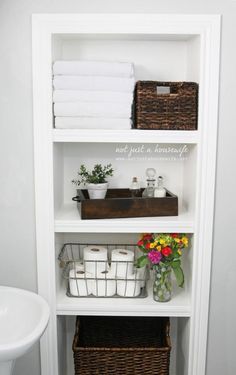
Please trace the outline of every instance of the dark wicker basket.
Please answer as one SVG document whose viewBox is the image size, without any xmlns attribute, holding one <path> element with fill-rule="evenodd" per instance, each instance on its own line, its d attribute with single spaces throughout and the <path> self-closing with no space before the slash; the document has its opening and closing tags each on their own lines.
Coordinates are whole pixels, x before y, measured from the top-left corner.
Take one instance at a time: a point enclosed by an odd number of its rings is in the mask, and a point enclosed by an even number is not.
<svg viewBox="0 0 236 375">
<path fill-rule="evenodd" d="M 193 82 L 168 82 L 146 81 L 137 81 L 135 89 L 135 97 L 133 109 L 134 120 L 133 118 L 134 128 L 143 129 L 176 130 L 197 130 L 198 98 L 198 84 Z"/>
<path fill-rule="evenodd" d="M 75 372 L 75 375 L 157 375 L 169 375 L 169 370 L 170 352 L 171 348 L 169 334 L 169 318 L 137 317 L 77 317 L 76 326 L 76 331 L 73 344 Z"/>
</svg>

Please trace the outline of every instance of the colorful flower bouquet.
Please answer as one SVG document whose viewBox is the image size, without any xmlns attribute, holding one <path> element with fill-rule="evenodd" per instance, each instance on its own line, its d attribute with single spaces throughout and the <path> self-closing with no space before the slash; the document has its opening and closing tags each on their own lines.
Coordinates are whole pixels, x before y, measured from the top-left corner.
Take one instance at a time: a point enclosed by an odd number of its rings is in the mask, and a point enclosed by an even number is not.
<svg viewBox="0 0 236 375">
<path fill-rule="evenodd" d="M 181 260 L 182 250 L 188 246 L 188 239 L 185 234 L 175 233 L 168 234 L 162 233 L 157 234 L 153 233 L 148 234 L 143 234 L 137 244 L 143 253 L 144 254 L 137 259 L 137 267 L 143 267 L 149 263 L 155 272 L 154 289 L 154 299 L 158 301 L 168 301 L 171 297 L 171 278 L 170 280 L 171 271 L 173 271 L 178 285 L 179 287 L 183 287 L 184 283 L 184 274 L 181 265 Z"/>
</svg>

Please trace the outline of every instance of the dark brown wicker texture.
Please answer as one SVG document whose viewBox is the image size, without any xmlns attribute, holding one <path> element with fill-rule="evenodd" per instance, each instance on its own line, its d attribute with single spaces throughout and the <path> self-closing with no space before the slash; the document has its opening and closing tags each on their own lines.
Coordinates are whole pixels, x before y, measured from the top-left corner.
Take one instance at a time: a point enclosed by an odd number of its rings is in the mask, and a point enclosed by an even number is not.
<svg viewBox="0 0 236 375">
<path fill-rule="evenodd" d="M 146 81 L 138 81 L 136 84 L 134 106 L 134 127 L 140 129 L 179 130 L 197 130 L 198 99 L 198 84 L 193 82 L 168 82 Z M 158 93 L 158 88 L 160 92 L 160 89 L 165 87 L 170 89 L 170 93 Z"/>
<path fill-rule="evenodd" d="M 170 352 L 171 348 L 169 334 L 169 318 L 123 317 L 77 317 L 76 326 L 76 331 L 73 344 L 75 372 L 75 375 L 160 375 L 169 375 L 169 368 Z"/>
<path fill-rule="evenodd" d="M 142 198 L 141 194 L 144 189 L 141 190 L 140 196 L 132 197 L 130 189 L 108 189 L 105 199 L 89 199 L 87 190 L 81 190 L 77 189 L 77 196 L 71 199 L 78 202 L 77 206 L 80 213 L 81 219 L 103 219 L 118 218 L 141 217 L 168 216 L 178 216 L 178 197 L 168 190 L 166 190 L 166 197 L 158 198 Z"/>
</svg>

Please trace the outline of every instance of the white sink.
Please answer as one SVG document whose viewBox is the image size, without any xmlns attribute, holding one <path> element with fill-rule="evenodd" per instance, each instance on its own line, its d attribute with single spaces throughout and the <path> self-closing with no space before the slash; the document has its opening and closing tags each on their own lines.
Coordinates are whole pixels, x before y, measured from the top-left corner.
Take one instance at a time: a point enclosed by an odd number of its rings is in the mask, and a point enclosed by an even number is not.
<svg viewBox="0 0 236 375">
<path fill-rule="evenodd" d="M 15 359 L 21 356 L 28 351 L 35 342 L 40 338 L 48 324 L 49 316 L 49 307 L 47 303 L 43 298 L 36 294 L 25 290 L 3 286 L 0 286 L 0 375 L 7 375 L 11 374 Z"/>
</svg>

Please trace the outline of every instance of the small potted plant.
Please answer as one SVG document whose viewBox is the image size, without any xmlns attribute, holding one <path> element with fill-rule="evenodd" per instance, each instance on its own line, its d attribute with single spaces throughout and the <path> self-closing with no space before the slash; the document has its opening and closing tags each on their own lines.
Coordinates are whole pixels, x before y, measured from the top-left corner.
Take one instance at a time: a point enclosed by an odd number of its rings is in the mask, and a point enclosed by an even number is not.
<svg viewBox="0 0 236 375">
<path fill-rule="evenodd" d="M 114 171 L 111 164 L 108 164 L 103 166 L 100 164 L 96 164 L 92 170 L 87 169 L 83 163 L 79 168 L 78 174 L 79 178 L 72 180 L 72 183 L 78 186 L 82 183 L 86 185 L 90 199 L 104 199 L 107 191 L 108 186 L 107 177 L 112 176 Z"/>
</svg>

